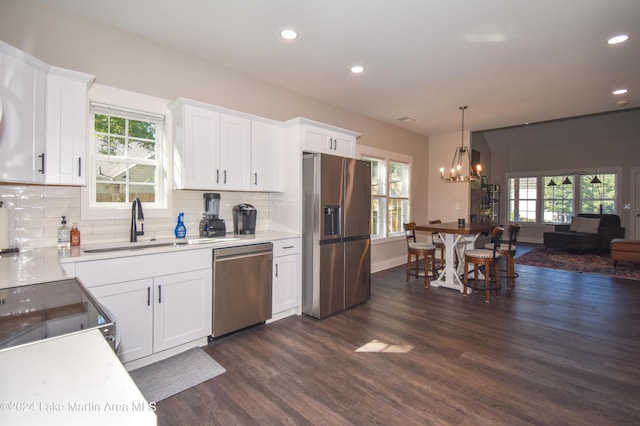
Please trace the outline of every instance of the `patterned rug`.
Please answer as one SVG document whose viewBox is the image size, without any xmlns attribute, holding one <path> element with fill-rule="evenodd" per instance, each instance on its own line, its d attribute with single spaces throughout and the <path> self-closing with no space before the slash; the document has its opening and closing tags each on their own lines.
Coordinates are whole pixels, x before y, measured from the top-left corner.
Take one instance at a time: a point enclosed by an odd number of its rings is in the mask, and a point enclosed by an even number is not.
<svg viewBox="0 0 640 426">
<path fill-rule="evenodd" d="M 627 279 L 640 280 L 640 265 L 636 265 L 628 262 L 618 262 L 618 266 L 614 268 L 613 263 L 608 252 L 594 252 L 590 251 L 584 252 L 567 251 L 556 249 L 550 249 L 546 252 L 544 248 L 536 248 L 516 258 L 517 264 L 578 272 L 592 274 L 603 275 Z"/>
</svg>

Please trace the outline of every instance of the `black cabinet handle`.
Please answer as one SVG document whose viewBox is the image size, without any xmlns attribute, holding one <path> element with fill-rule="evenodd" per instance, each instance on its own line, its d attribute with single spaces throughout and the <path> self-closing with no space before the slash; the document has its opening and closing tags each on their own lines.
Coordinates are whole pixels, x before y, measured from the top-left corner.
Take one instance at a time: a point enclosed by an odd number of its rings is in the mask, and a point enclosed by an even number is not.
<svg viewBox="0 0 640 426">
<path fill-rule="evenodd" d="M 148 286 L 147 291 L 147 305 L 150 306 L 150 290 L 151 290 L 150 286 Z"/>
<path fill-rule="evenodd" d="M 158 285 L 158 303 L 161 303 L 161 287 L 162 286 Z"/>
<path fill-rule="evenodd" d="M 219 169 L 216 169 L 216 183 L 219 183 Z"/>
<path fill-rule="evenodd" d="M 223 184 L 226 184 L 227 182 L 227 171 L 225 168 L 224 172 L 223 176 L 224 176 Z"/>
<path fill-rule="evenodd" d="M 78 159 L 78 177 L 81 177 L 82 175 L 82 159 L 80 156 Z"/>
<path fill-rule="evenodd" d="M 294 246 L 284 246 L 283 249 L 290 249 L 294 248 Z"/>
<path fill-rule="evenodd" d="M 275 267 L 275 277 L 278 277 L 278 264 L 276 264 Z"/>
<path fill-rule="evenodd" d="M 254 185 L 258 186 L 256 185 L 258 185 L 257 178 L 257 173 L 258 172 L 254 173 Z"/>
<path fill-rule="evenodd" d="M 40 169 L 37 171 L 43 174 L 45 173 L 45 153 L 40 154 L 42 155 L 38 155 L 38 158 L 41 158 L 41 169 Z"/>
</svg>

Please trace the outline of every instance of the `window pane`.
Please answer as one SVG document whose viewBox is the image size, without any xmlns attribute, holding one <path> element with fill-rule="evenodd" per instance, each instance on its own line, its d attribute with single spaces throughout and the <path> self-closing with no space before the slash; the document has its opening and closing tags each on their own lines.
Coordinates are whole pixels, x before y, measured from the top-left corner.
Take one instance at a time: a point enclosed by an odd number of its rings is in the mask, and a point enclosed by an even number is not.
<svg viewBox="0 0 640 426">
<path fill-rule="evenodd" d="M 371 163 L 371 190 L 372 196 L 379 195 L 385 195 L 386 191 L 386 187 L 385 183 L 386 172 L 385 161 L 380 159 L 368 158 L 364 158 Z"/>
<path fill-rule="evenodd" d="M 386 203 L 384 198 L 373 198 L 371 205 L 372 210 L 371 213 L 371 228 L 370 232 L 372 237 L 384 237 L 385 235 L 384 231 L 385 207 Z"/>
<path fill-rule="evenodd" d="M 616 190 L 616 174 L 598 174 L 597 176 L 601 183 L 590 183 L 595 176 L 581 176 L 580 183 L 580 211 L 583 213 L 599 213 L 602 205 L 602 213 L 616 214 L 615 202 L 617 197 Z"/>
<path fill-rule="evenodd" d="M 408 200 L 398 199 L 389 199 L 388 220 L 388 229 L 389 235 L 396 234 L 404 232 L 403 225 L 408 219 Z"/>
<path fill-rule="evenodd" d="M 129 120 L 129 133 L 128 133 L 130 137 L 140 138 L 150 140 L 155 140 L 156 130 L 156 124 L 154 123 L 134 120 Z"/>
<path fill-rule="evenodd" d="M 103 203 L 124 202 L 126 198 L 125 190 L 127 185 L 115 183 L 100 182 L 96 182 L 96 202 Z"/>
<path fill-rule="evenodd" d="M 389 197 L 409 197 L 409 171 L 408 164 L 394 162 L 390 162 L 389 181 Z"/>
<path fill-rule="evenodd" d="M 149 159 L 155 159 L 155 155 L 156 145 L 154 142 L 148 142 L 136 140 L 131 140 L 128 147 L 127 156 L 128 158 Z"/>
<path fill-rule="evenodd" d="M 543 178 L 543 187 L 542 191 L 543 199 L 543 215 L 542 219 L 543 223 L 570 223 L 573 212 L 574 198 L 573 183 L 569 184 L 565 183 L 565 176 L 548 176 Z M 555 185 L 549 186 L 552 181 Z"/>
<path fill-rule="evenodd" d="M 114 161 L 96 160 L 96 177 L 95 175 L 96 182 L 105 181 L 114 182 L 112 181 L 126 182 L 127 178 L 127 170 L 128 166 L 126 163 L 118 161 Z"/>
<path fill-rule="evenodd" d="M 143 183 L 155 183 L 155 178 L 156 166 L 152 165 L 142 165 L 138 164 L 133 166 L 129 170 L 129 179 L 132 183 L 136 182 Z"/>
<path fill-rule="evenodd" d="M 526 177 L 524 178 L 510 178 L 508 182 L 509 184 L 509 214 L 508 216 L 511 221 L 522 222 L 536 222 L 537 186 L 537 177 Z"/>
<path fill-rule="evenodd" d="M 155 202 L 155 185 L 141 185 L 131 184 L 130 187 L 129 202 L 132 202 L 134 198 L 139 198 L 143 202 Z"/>
</svg>

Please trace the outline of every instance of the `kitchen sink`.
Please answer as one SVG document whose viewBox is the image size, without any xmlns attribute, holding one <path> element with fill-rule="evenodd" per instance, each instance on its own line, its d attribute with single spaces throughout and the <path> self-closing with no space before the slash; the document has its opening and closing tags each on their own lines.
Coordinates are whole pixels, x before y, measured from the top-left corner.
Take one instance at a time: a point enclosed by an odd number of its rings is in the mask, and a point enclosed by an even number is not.
<svg viewBox="0 0 640 426">
<path fill-rule="evenodd" d="M 190 243 L 187 241 L 182 241 L 180 242 L 174 242 L 140 243 L 129 243 L 125 245 L 94 248 L 86 249 L 82 249 L 86 253 L 101 253 L 117 251 L 127 251 L 140 250 L 148 248 L 167 247 L 174 246 L 172 247 L 177 247 L 184 246 Z"/>
<path fill-rule="evenodd" d="M 100 247 L 83 249 L 83 252 L 88 253 L 104 253 L 120 251 L 130 251 L 141 250 L 150 248 L 169 247 L 179 247 L 191 244 L 210 244 L 222 242 L 226 242 L 239 240 L 239 237 L 214 237 L 212 238 L 200 238 L 181 241 L 169 241 L 130 243 L 123 243 L 119 245 L 114 244 Z"/>
</svg>

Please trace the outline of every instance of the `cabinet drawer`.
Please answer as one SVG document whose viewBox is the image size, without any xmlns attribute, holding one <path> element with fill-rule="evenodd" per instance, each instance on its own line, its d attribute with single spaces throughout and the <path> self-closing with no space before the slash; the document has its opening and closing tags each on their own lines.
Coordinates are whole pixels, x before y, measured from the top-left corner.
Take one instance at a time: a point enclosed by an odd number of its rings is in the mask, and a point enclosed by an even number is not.
<svg viewBox="0 0 640 426">
<path fill-rule="evenodd" d="M 273 241 L 273 256 L 276 257 L 300 253 L 301 251 L 301 238 L 292 238 L 288 239 L 278 240 Z"/>
</svg>

